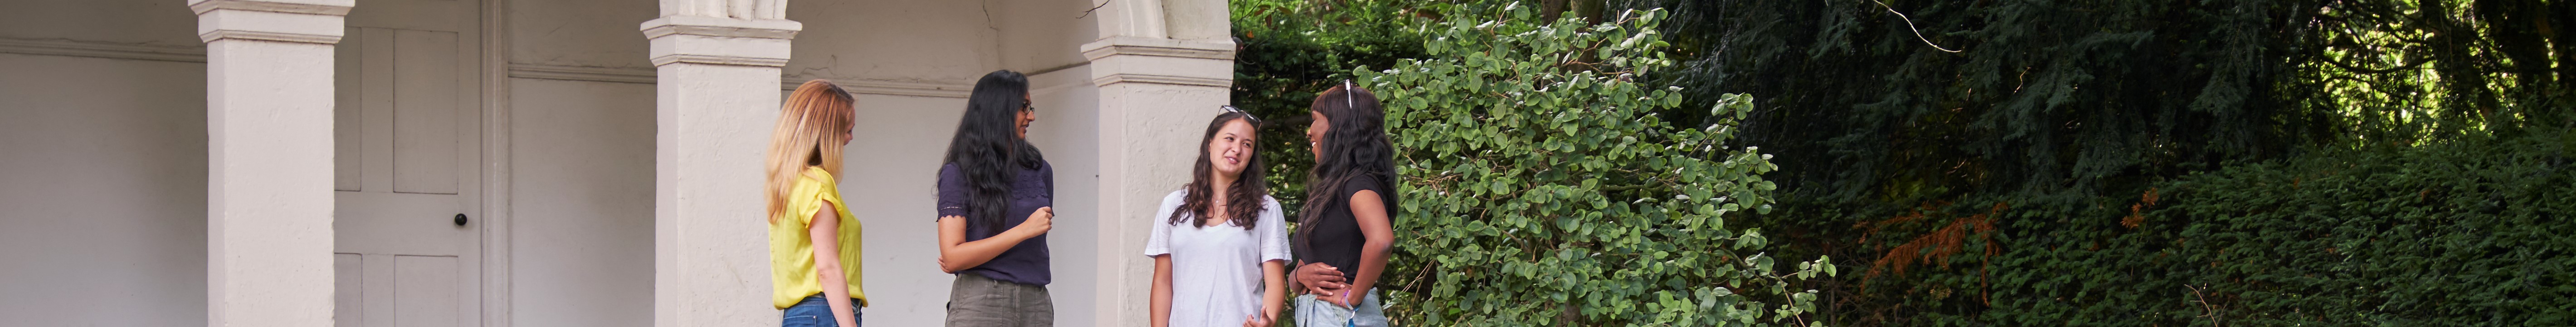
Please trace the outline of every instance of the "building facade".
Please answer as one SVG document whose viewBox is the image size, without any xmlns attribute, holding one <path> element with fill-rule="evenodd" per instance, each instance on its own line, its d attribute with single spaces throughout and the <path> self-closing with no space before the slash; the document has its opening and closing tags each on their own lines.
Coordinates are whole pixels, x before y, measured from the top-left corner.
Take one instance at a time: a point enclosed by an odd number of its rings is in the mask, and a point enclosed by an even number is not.
<svg viewBox="0 0 2576 327">
<path fill-rule="evenodd" d="M 1059 325 L 1142 326 L 1151 261 L 1138 254 L 1159 197 L 1184 183 L 1200 128 L 1229 97 L 1233 52 L 1224 0 L 16 0 L 0 2 L 0 229 L 0 315 L 23 326 L 773 326 L 759 190 L 762 154 L 783 92 L 808 79 L 830 79 L 857 93 L 859 121 L 841 190 L 864 225 L 868 326 L 938 325 L 951 278 L 936 268 L 932 180 L 974 78 L 998 68 L 1028 73 L 1040 118 L 1029 134 L 1057 168 L 1057 224 L 1051 235 Z"/>
</svg>

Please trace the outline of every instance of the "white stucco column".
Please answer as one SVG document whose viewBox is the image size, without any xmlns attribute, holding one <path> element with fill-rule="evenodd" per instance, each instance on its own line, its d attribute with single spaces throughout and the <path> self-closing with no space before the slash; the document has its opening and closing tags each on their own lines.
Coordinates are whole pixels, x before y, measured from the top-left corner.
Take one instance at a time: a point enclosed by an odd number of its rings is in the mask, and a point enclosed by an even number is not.
<svg viewBox="0 0 2576 327">
<path fill-rule="evenodd" d="M 1147 238 L 1158 203 L 1173 187 L 1187 182 L 1188 172 L 1206 123 L 1229 101 L 1235 45 L 1228 36 L 1224 0 L 1113 0 L 1101 9 L 1100 32 L 1103 38 L 1082 47 L 1098 89 L 1100 184 L 1098 267 L 1097 326 L 1146 326 L 1153 261 L 1137 253 Z"/>
<path fill-rule="evenodd" d="M 781 67 L 789 60 L 790 39 L 802 28 L 800 23 L 783 19 L 784 0 L 661 0 L 663 17 L 643 23 L 641 29 L 650 41 L 650 54 L 657 69 L 656 103 L 654 327 L 776 325 L 778 312 L 770 306 L 770 286 L 761 190 L 764 155 L 781 99 Z"/>
<path fill-rule="evenodd" d="M 333 166 L 334 46 L 343 35 L 343 18 L 354 4 L 352 0 L 188 0 L 189 7 L 198 15 L 200 37 L 207 45 L 208 200 L 207 288 L 208 326 L 326 326 L 333 323 Z"/>
</svg>

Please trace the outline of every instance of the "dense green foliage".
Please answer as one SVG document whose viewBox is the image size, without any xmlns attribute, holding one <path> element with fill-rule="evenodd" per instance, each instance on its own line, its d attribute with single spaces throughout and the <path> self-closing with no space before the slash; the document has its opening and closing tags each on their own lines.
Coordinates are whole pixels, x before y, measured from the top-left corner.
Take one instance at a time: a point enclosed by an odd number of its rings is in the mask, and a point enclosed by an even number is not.
<svg viewBox="0 0 2576 327">
<path fill-rule="evenodd" d="M 1779 210 L 1729 214 L 1733 228 L 1757 227 L 1771 244 L 1744 250 L 1776 257 L 1862 258 L 1857 273 L 1817 279 L 1775 279 L 1781 290 L 1819 290 L 1811 319 L 1830 325 L 2570 325 L 2571 261 L 2570 178 L 2563 171 L 2576 116 L 2576 32 L 2576 1 L 2521 0 L 1897 1 L 1657 0 L 1233 0 L 1246 47 L 1239 62 L 1237 100 L 1280 115 L 1302 115 L 1312 93 L 1346 77 L 1350 67 L 1397 67 L 1399 58 L 1505 68 L 1470 56 L 1502 42 L 1466 50 L 1421 47 L 1459 41 L 1436 21 L 1552 21 L 1551 9 L 1588 23 L 1625 23 L 1622 8 L 1663 8 L 1674 14 L 1654 30 L 1674 47 L 1633 57 L 1669 59 L 1678 65 L 1628 71 L 1643 93 L 1679 85 L 1680 106 L 1622 107 L 1640 123 L 1559 129 L 1503 128 L 1548 137 L 1526 141 L 1480 130 L 1497 122 L 1492 108 L 1551 107 L 1504 93 L 1431 102 L 1426 112 L 1463 111 L 1478 128 L 1399 136 L 1432 138 L 1400 148 L 1411 153 L 1469 153 L 1409 157 L 1407 175 L 1500 167 L 1503 161 L 1575 162 L 1546 140 L 1599 131 L 1647 134 L 1701 129 L 1710 142 L 1758 146 L 1777 170 L 1759 176 L 1780 191 L 1759 196 Z M 1583 272 L 1575 275 L 1460 279 L 1457 296 L 1413 293 L 1392 312 L 1421 325 L 1506 324 L 1541 325 L 1696 324 L 1624 314 L 1673 308 L 1619 309 L 1583 301 L 1659 303 L 1656 293 L 1543 284 L 1588 280 L 1596 262 L 1540 261 L 1569 248 L 1609 257 L 1623 248 L 1564 229 L 1653 230 L 1639 213 L 1531 200 L 1537 173 L 1591 167 L 1545 164 L 1527 174 L 1488 173 L 1406 187 L 1463 189 L 1509 176 L 1517 194 L 1450 195 L 1455 202 L 1533 206 L 1407 211 L 1399 228 L 1445 231 L 1400 243 L 1399 265 L 1389 268 L 1390 283 L 1414 292 L 1435 292 L 1439 278 L 1396 279 L 1405 274 L 1470 274 L 1482 263 L 1513 273 L 1518 265 Z M 1490 225 L 1515 217 L 1573 217 L 1574 228 L 1538 226 L 1496 235 L 1446 234 L 1478 220 Z M 1302 145 L 1263 148 L 1289 157 L 1274 178 L 1303 180 Z M 1632 190 L 1574 184 L 1568 189 L 1618 200 Z M 1621 71 L 1567 65 L 1503 70 L 1565 73 Z M 1481 262 L 1427 241 L 1473 244 Z M 1552 322 L 1534 317 L 1569 305 L 1584 309 Z M 1491 147 L 1506 141 L 1541 145 L 1537 153 Z M 1625 99 L 1556 100 L 1584 109 Z M 1507 15 L 1506 6 L 1539 9 L 1536 20 Z M 1296 141 L 1298 125 L 1266 131 Z M 1573 60 L 1600 63 L 1610 57 L 1592 53 Z M 1507 87 L 1488 75 L 1482 88 Z M 1506 248 L 1525 257 L 1494 258 Z M 1486 41 L 1519 37 L 1495 31 Z"/>
<path fill-rule="evenodd" d="M 1825 319 L 1834 324 L 1918 324 L 1935 321 L 2027 324 L 2042 318 L 2073 319 L 2056 323 L 2111 324 L 2127 317 L 2043 315 L 1993 296 L 2028 286 L 2095 296 L 2132 291 L 2109 286 L 2157 281 L 2139 276 L 2088 276 L 2101 262 L 2032 254 L 2067 244 L 2053 238 L 2126 216 L 2141 194 L 2179 178 L 2250 164 L 2372 159 L 2344 151 L 2400 151 L 2474 138 L 2512 138 L 2576 126 L 2569 104 L 2576 81 L 2576 34 L 2556 33 L 2549 27 L 2576 24 L 2576 2 L 2435 0 L 1993 1 L 1935 2 L 1899 1 L 1624 1 L 1623 6 L 1672 8 L 1677 14 L 1671 29 L 1682 68 L 1652 77 L 1659 83 L 1684 86 L 1695 104 L 1736 92 L 1764 95 L 1741 140 L 1777 154 L 1783 211 L 1751 222 L 1783 236 L 1782 254 L 1871 259 L 1868 272 L 1807 287 L 1826 290 Z M 2109 297 L 2074 304 L 2093 310 L 2132 312 L 2178 303 L 2162 297 Z M 1999 280 L 2000 272 L 2101 279 L 2086 283 L 2033 285 L 2040 280 Z M 2265 315 L 2336 310 L 2325 306 L 2273 306 Z M 2167 205 L 2193 206 L 2216 197 L 2165 198 Z M 2175 263 L 2112 255 L 2102 261 Z M 2277 196 L 2330 196 L 2303 189 Z M 2327 233 L 2335 226 L 2294 221 Z"/>
<path fill-rule="evenodd" d="M 1708 93 L 1719 89 L 1765 95 L 1764 110 L 1747 127 L 1747 141 L 1776 149 L 1794 194 L 1823 200 L 1887 202 L 1897 206 L 1974 194 L 2119 194 L 2145 185 L 2152 176 L 2171 176 L 2237 159 L 2275 158 L 2327 138 L 2333 113 L 2278 94 L 2301 77 L 2293 75 L 2295 49 L 2276 45 L 2298 43 L 2308 27 L 2292 23 L 2309 17 L 2272 9 L 2260 1 L 2030 1 L 1888 2 L 1896 10 L 1911 14 L 1912 24 L 1873 1 L 1754 1 L 1674 2 L 1685 11 L 1678 27 L 1698 49 L 1686 68 L 1661 78 Z"/>
<path fill-rule="evenodd" d="M 2307 27 L 2291 23 L 2307 17 L 2247 1 L 2074 1 L 1896 2 L 1675 1 L 1677 39 L 1688 48 L 1684 68 L 1657 78 L 1701 92 L 1744 92 L 1765 95 L 1760 111 L 1746 125 L 1746 142 L 1778 154 L 1785 211 L 1757 222 L 1789 237 L 1785 253 L 1871 259 L 1870 272 L 1812 287 L 1828 291 L 1830 323 L 1856 325 L 1909 324 L 1921 316 L 1985 311 L 1993 269 L 1947 263 L 1951 259 L 1982 262 L 2011 249 L 1984 242 L 2020 233 L 2043 233 L 2061 226 L 2018 224 L 2013 219 L 2116 207 L 2157 180 L 2244 161 L 2286 157 L 2337 140 L 2335 111 L 2306 104 L 2287 94 L 2299 92 L 2293 48 L 2278 45 L 2302 42 Z M 2029 272 L 2073 276 L 2073 271 L 2041 270 Z M 1921 261 L 1938 267 L 1908 267 Z"/>
<path fill-rule="evenodd" d="M 2136 206 L 2145 192 L 2166 191 L 2165 206 L 2190 210 L 2250 204 L 2176 182 L 2218 170 L 2250 178 L 2255 165 L 2373 165 L 2390 170 L 2436 170 L 2443 162 L 2397 162 L 2396 152 L 2459 152 L 2465 139 L 2512 138 L 2576 127 L 2567 106 L 2576 82 L 2576 33 L 2553 33 L 2548 26 L 2576 23 L 2576 4 L 2533 0 L 2187 0 L 2187 4 L 2140 0 L 1988 0 L 1984 3 L 1787 3 L 1783 0 L 1632 0 L 1624 5 L 1672 8 L 1681 69 L 1655 79 L 1689 89 L 1695 103 L 1727 92 L 1766 95 L 1744 128 L 1744 141 L 1770 150 L 1782 167 L 1783 211 L 1753 221 L 1786 236 L 1782 254 L 1869 258 L 1868 272 L 1824 283 L 1824 318 L 1835 324 L 1926 324 L 1932 322 L 2023 324 L 2180 324 L 2172 319 L 2140 319 L 2184 310 L 2184 281 L 2243 319 L 2311 314 L 2350 314 L 2320 322 L 2440 322 L 2436 319 L 2351 319 L 2401 313 L 2430 317 L 2489 317 L 2470 301 L 2413 301 L 2369 310 L 2348 305 L 2389 301 L 2237 301 L 2270 284 L 2240 270 L 2199 270 L 2165 252 L 2107 245 L 2114 223 Z M 2210 227 L 2269 223 L 2263 234 L 2332 234 L 2384 224 L 2394 211 L 2269 210 L 2283 213 L 2237 217 L 2222 211 L 2165 211 L 2171 221 L 2210 221 Z M 2372 187 L 2389 193 L 2328 192 L 2317 188 L 2270 188 L 2264 196 L 2323 202 L 2356 195 L 2406 199 L 2420 192 Z M 2379 276 L 2328 276 L 2335 285 L 2389 288 Z M 2560 244 L 2511 261 L 2539 265 L 2567 254 Z M 2353 262 L 2383 264 L 2407 258 L 2392 252 L 2367 252 Z M 2532 229 L 2566 229 L 2564 221 L 2543 216 Z M 2380 222 L 2344 216 L 2332 225 L 2315 217 L 2358 213 Z M 2281 266 L 2304 261 L 2278 256 Z"/>
<path fill-rule="evenodd" d="M 1996 234 L 1949 244 L 1965 254 L 1937 261 L 1966 273 L 1951 274 L 1878 275 L 1872 283 L 1902 284 L 1900 306 L 1924 308 L 1882 323 L 1918 325 L 2015 325 L 2208 326 L 2212 325 L 2561 326 L 2576 324 L 2576 223 L 2576 170 L 2565 169 L 2576 160 L 2576 139 L 2544 135 L 2500 140 L 2474 138 L 2403 149 L 2340 150 L 2279 162 L 2231 167 L 2165 182 L 2113 209 L 2017 203 L 1990 216 Z M 1928 212 L 1928 216 L 1989 213 L 1990 207 L 1968 212 Z"/>
<path fill-rule="evenodd" d="M 1901 208 L 1928 201 L 1997 194 L 2086 196 L 2131 193 L 2151 181 L 2236 162 L 2286 157 L 2307 148 L 2360 139 L 2407 144 L 2483 130 L 2576 124 L 2566 107 L 2576 74 L 2573 51 L 2548 52 L 2553 47 L 2576 50 L 2576 35 L 2544 32 L 2552 16 L 2562 25 L 2576 24 L 2576 4 L 2525 0 L 2396 2 L 2382 0 L 2044 1 L 2030 0 L 1929 2 L 1724 0 L 1716 1 L 1638 1 L 1627 5 L 1673 7 L 1682 68 L 1656 79 L 1690 89 L 1701 102 L 1723 93 L 1763 94 L 1762 110 L 1747 124 L 1747 142 L 1777 148 L 1787 188 L 1799 197 L 1838 202 L 1882 202 Z"/>
<path fill-rule="evenodd" d="M 1760 324 L 1804 324 L 1803 313 L 1813 309 L 1814 291 L 1788 289 L 1786 281 L 1836 273 L 1823 259 L 1798 263 L 1793 272 L 1778 272 L 1759 229 L 1730 230 L 1724 221 L 1736 212 L 1768 212 L 1772 184 L 1759 176 L 1777 168 L 1753 148 L 1729 147 L 1734 122 L 1752 110 L 1749 97 L 1731 94 L 1709 110 L 1717 124 L 1675 129 L 1653 113 L 1680 106 L 1679 88 L 1648 86 L 1635 78 L 1672 65 L 1658 50 L 1666 45 L 1654 28 L 1667 15 L 1660 11 L 1635 11 L 1595 26 L 1575 17 L 1548 23 L 1527 8 L 1509 5 L 1501 8 L 1462 7 L 1447 20 L 1427 26 L 1426 59 L 1407 59 L 1382 72 L 1363 67 L 1353 73 L 1385 101 L 1397 153 L 1403 216 L 1395 221 L 1401 240 L 1386 278 L 1391 317 L 1400 323 L 1472 326 L 1710 326 Z"/>
<path fill-rule="evenodd" d="M 1231 97 L 1232 104 L 1268 121 L 1260 129 L 1256 147 L 1263 160 L 1273 166 L 1268 174 L 1273 195 L 1287 208 L 1298 208 L 1302 205 L 1303 184 L 1314 161 L 1303 134 L 1310 104 L 1317 93 L 1350 78 L 1350 68 L 1359 66 L 1390 67 L 1400 58 L 1422 58 L 1422 37 L 1411 26 L 1417 25 L 1415 3 L 1406 1 L 1350 1 L 1314 2 L 1291 0 L 1233 0 L 1230 7 L 1239 48 L 1235 69 L 1235 85 Z"/>
</svg>

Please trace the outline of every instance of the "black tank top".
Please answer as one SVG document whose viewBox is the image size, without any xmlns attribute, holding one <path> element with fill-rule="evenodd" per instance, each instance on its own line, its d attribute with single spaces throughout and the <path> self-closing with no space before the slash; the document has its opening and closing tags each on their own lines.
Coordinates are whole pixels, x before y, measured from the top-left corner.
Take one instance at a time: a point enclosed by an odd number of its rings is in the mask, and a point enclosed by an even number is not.
<svg viewBox="0 0 2576 327">
<path fill-rule="evenodd" d="M 1298 231 L 1303 241 L 1294 243 L 1292 251 L 1301 262 L 1318 262 L 1331 265 L 1344 274 L 1345 278 L 1355 278 L 1361 255 L 1366 239 L 1353 214 L 1348 199 L 1361 190 L 1375 191 L 1387 210 L 1390 225 L 1395 217 L 1392 211 L 1399 206 L 1394 202 L 1392 189 L 1375 177 L 1363 174 L 1348 181 L 1337 194 L 1338 198 L 1320 209 L 1324 211 L 1315 225 L 1303 227 Z M 1308 199 L 1308 201 L 1321 201 L 1325 199 Z"/>
</svg>

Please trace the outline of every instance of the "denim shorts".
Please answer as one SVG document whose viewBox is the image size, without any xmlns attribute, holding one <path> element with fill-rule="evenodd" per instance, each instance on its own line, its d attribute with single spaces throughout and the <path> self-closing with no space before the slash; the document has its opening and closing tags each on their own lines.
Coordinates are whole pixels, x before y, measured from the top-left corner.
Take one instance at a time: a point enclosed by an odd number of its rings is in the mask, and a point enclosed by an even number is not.
<svg viewBox="0 0 2576 327">
<path fill-rule="evenodd" d="M 1298 296 L 1290 302 L 1295 306 L 1294 317 L 1299 326 L 1308 327 L 1388 327 L 1388 320 L 1384 315 L 1380 300 L 1374 288 L 1365 294 L 1362 300 L 1347 308 L 1322 300 L 1311 294 Z"/>
<path fill-rule="evenodd" d="M 830 305 L 824 295 L 818 294 L 807 297 L 783 311 L 782 327 L 843 327 L 837 325 L 837 320 L 830 311 Z M 854 320 L 854 325 L 846 327 L 859 327 L 860 309 L 858 300 L 852 299 L 850 313 Z"/>
</svg>

